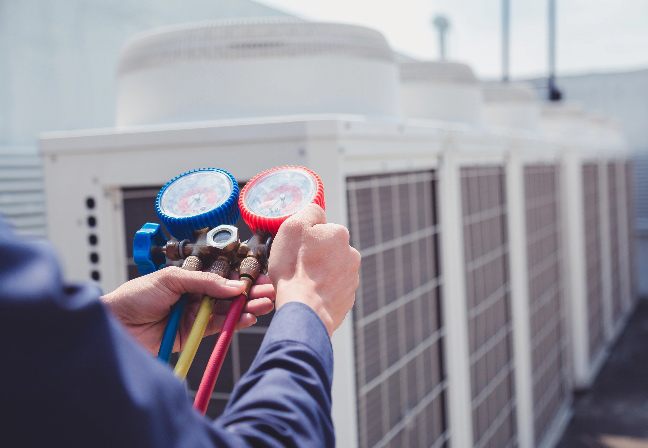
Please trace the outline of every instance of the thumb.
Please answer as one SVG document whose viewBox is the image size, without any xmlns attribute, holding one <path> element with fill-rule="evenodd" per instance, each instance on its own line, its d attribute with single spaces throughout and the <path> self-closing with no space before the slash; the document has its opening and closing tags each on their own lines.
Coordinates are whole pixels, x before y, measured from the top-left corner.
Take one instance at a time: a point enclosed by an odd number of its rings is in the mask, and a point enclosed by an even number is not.
<svg viewBox="0 0 648 448">
<path fill-rule="evenodd" d="M 214 273 L 198 271 L 190 271 L 175 267 L 168 267 L 154 273 L 160 276 L 161 283 L 169 290 L 177 294 L 187 293 L 205 295 L 216 298 L 232 298 L 242 294 L 245 288 L 244 283 L 238 280 L 228 280 Z"/>
<path fill-rule="evenodd" d="M 290 225 L 298 224 L 304 227 L 312 227 L 318 224 L 327 224 L 326 216 L 324 210 L 319 205 L 311 203 L 305 206 L 284 222 Z"/>
</svg>

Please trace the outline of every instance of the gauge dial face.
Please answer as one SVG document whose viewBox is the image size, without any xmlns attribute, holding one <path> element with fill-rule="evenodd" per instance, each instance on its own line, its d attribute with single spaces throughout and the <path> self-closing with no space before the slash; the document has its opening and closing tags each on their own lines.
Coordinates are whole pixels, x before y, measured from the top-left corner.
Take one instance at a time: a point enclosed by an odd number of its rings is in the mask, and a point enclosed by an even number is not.
<svg viewBox="0 0 648 448">
<path fill-rule="evenodd" d="M 180 218 L 194 216 L 209 212 L 222 205 L 232 193 L 233 187 L 231 180 L 223 173 L 216 171 L 198 171 L 179 178 L 166 189 L 160 199 L 160 210 L 169 217 Z"/>
<path fill-rule="evenodd" d="M 308 172 L 298 169 L 290 168 L 271 172 L 255 180 L 254 184 L 250 185 L 243 200 L 245 205 L 251 213 L 262 217 L 273 218 L 278 218 L 291 215 L 314 199 L 317 189 L 315 180 Z"/>
</svg>

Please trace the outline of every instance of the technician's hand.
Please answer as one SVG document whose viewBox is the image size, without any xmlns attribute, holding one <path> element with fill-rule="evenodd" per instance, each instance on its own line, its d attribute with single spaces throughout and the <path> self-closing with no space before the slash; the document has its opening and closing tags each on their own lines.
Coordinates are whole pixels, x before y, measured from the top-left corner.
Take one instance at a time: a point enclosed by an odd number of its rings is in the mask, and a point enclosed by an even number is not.
<svg viewBox="0 0 648 448">
<path fill-rule="evenodd" d="M 185 308 L 173 349 L 175 351 L 182 350 L 199 309 L 202 298 L 205 294 L 215 298 L 231 298 L 240 295 L 244 290 L 244 284 L 237 280 L 227 280 L 213 273 L 188 271 L 175 267 L 168 267 L 154 273 L 134 279 L 124 284 L 111 293 L 101 297 L 104 302 L 127 328 L 131 334 L 153 354 L 157 354 L 169 315 L 171 307 L 183 293 L 192 293 Z M 267 314 L 273 310 L 274 290 L 267 276 L 261 275 L 251 290 L 250 299 L 247 303 L 237 326 L 238 329 L 248 327 L 256 323 L 256 316 Z M 231 302 L 218 299 L 204 336 L 212 335 L 220 331 Z"/>
<path fill-rule="evenodd" d="M 349 245 L 349 232 L 345 227 L 335 224 L 327 224 L 324 212 L 318 205 L 310 205 L 301 210 L 282 224 L 273 242 L 269 266 L 269 274 L 276 291 L 276 305 L 278 309 L 286 303 L 293 301 L 301 302 L 312 308 L 319 316 L 324 323 L 330 336 L 339 327 L 354 303 L 356 290 L 359 283 L 358 271 L 360 263 L 360 253 Z"/>
</svg>

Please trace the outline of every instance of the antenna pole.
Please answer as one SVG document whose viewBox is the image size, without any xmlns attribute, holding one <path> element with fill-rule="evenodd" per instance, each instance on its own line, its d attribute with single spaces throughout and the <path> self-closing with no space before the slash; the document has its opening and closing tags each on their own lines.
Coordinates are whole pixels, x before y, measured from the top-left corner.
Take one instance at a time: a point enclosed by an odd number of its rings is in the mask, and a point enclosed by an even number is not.
<svg viewBox="0 0 648 448">
<path fill-rule="evenodd" d="M 562 98 L 562 94 L 558 89 L 555 82 L 556 64 L 556 7 L 555 0 L 548 0 L 548 35 L 549 39 L 548 60 L 549 65 L 548 88 L 548 101 L 558 101 Z"/>
<path fill-rule="evenodd" d="M 445 40 L 446 33 L 449 27 L 449 22 L 447 18 L 441 15 L 437 15 L 432 21 L 432 25 L 437 29 L 439 38 L 439 57 L 442 61 L 446 59 L 446 38 Z"/>
<path fill-rule="evenodd" d="M 439 51 L 441 61 L 446 59 L 445 35 L 445 31 L 440 29 L 438 30 L 439 36 Z"/>
<path fill-rule="evenodd" d="M 510 27 L 510 0 L 502 0 L 502 82 L 509 82 L 509 49 L 510 45 L 509 41 Z"/>
</svg>

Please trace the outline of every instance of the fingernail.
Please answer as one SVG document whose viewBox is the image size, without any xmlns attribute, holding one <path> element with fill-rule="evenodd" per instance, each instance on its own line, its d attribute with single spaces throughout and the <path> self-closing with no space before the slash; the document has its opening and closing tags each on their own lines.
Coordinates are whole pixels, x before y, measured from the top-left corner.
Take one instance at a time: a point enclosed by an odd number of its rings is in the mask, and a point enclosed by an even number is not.
<svg viewBox="0 0 648 448">
<path fill-rule="evenodd" d="M 226 283 L 227 286 L 232 287 L 239 287 L 243 285 L 243 282 L 239 280 L 227 280 Z"/>
</svg>

